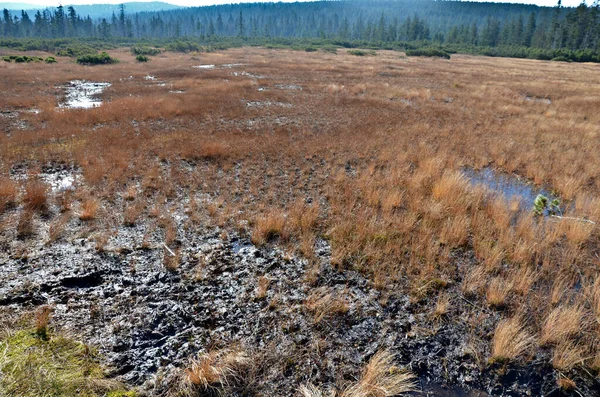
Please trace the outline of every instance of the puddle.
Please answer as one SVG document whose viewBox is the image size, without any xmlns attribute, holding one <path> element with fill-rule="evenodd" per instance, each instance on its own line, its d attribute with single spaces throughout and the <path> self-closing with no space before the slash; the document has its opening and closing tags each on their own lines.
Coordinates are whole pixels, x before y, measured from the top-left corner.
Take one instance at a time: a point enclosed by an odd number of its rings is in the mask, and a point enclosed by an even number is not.
<svg viewBox="0 0 600 397">
<path fill-rule="evenodd" d="M 529 95 L 525 97 L 525 100 L 528 101 L 536 103 L 541 103 L 549 105 L 552 104 L 552 100 L 549 98 L 538 97 L 534 96 L 529 96 Z"/>
<path fill-rule="evenodd" d="M 249 77 L 255 79 L 264 79 L 268 77 L 263 75 L 258 75 L 246 72 L 247 71 L 242 71 L 244 72 L 233 72 L 232 74 L 237 77 L 238 76 L 242 76 Z"/>
<path fill-rule="evenodd" d="M 229 64 L 224 64 L 220 66 L 223 68 L 232 68 L 246 66 L 246 64 L 240 63 L 233 63 Z"/>
<path fill-rule="evenodd" d="M 490 168 L 485 168 L 480 170 L 467 169 L 463 169 L 463 173 L 469 180 L 472 185 L 479 186 L 483 186 L 495 194 L 503 196 L 508 203 L 517 202 L 520 211 L 531 211 L 536 197 L 541 193 L 551 201 L 557 197 L 547 190 L 536 186 L 524 179 L 519 177 L 498 172 Z"/>
<path fill-rule="evenodd" d="M 66 101 L 59 106 L 59 108 L 80 109 L 87 109 L 101 106 L 102 100 L 96 97 L 112 84 L 106 83 L 91 82 L 83 80 L 72 80 L 65 86 L 66 90 Z"/>
<path fill-rule="evenodd" d="M 215 65 L 213 64 L 203 64 L 205 65 L 201 65 L 193 66 L 193 68 L 204 69 L 215 69 Z"/>
<path fill-rule="evenodd" d="M 275 84 L 275 88 L 286 90 L 299 90 L 301 91 L 303 89 L 302 86 L 293 84 Z"/>
<path fill-rule="evenodd" d="M 233 253 L 238 254 L 242 249 L 254 247 L 251 243 L 241 240 L 233 240 L 231 243 L 231 249 Z"/>
<path fill-rule="evenodd" d="M 291 108 L 292 104 L 280 102 L 264 101 L 246 101 L 246 106 L 250 108 L 257 108 L 273 106 L 278 106 L 282 107 Z"/>
</svg>

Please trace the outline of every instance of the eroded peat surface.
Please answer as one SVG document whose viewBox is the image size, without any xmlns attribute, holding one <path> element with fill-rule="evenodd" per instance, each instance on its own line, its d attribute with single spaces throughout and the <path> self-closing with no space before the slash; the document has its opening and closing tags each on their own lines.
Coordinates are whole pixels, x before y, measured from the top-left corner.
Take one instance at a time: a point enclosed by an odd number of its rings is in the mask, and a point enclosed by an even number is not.
<svg viewBox="0 0 600 397">
<path fill-rule="evenodd" d="M 121 63 L 87 68 L 61 57 L 58 64 L 0 64 L 0 264 L 0 300 L 3 330 L 0 345 L 8 351 L 23 341 L 23 333 L 34 333 L 41 344 L 67 334 L 105 369 L 81 371 L 78 381 L 96 374 L 89 396 L 122 389 L 141 395 L 204 395 L 209 392 L 243 396 L 320 396 L 332 390 L 345 397 L 396 395 L 412 387 L 414 395 L 458 396 L 599 395 L 600 329 L 599 223 L 600 219 L 600 69 L 595 65 L 452 55 L 452 59 L 407 58 L 396 52 L 379 51 L 376 56 L 356 57 L 343 50 L 333 53 L 245 48 L 203 54 L 164 53 L 140 65 L 126 49 L 111 52 Z M 512 177 L 560 199 L 561 216 L 535 216 L 521 200 L 516 206 L 468 176 L 465 169 Z M 69 82 L 96 82 L 86 108 L 67 107 Z M 6 357 L 0 359 L 0 382 L 17 387 L 22 376 Z"/>
</svg>

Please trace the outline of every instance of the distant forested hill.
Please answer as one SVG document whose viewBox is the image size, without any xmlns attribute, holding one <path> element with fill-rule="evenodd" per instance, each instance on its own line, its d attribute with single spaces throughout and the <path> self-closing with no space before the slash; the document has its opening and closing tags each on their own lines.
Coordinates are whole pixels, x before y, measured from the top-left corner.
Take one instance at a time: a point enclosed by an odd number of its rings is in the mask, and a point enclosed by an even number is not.
<svg viewBox="0 0 600 397">
<path fill-rule="evenodd" d="M 109 18 L 114 13 L 118 13 L 120 5 L 116 4 L 92 4 L 88 5 L 73 5 L 78 14 L 84 17 L 90 16 L 92 19 L 105 18 Z M 124 3 L 128 13 L 151 12 L 183 8 L 179 6 L 163 2 L 130 2 L 128 3 Z M 20 10 L 34 10 L 34 15 L 37 10 L 43 11 L 44 7 L 35 4 L 19 3 L 0 3 L 0 9 L 6 9 L 13 12 L 16 11 L 15 15 L 20 15 Z M 68 8 L 68 4 L 64 6 L 64 9 Z"/>
<path fill-rule="evenodd" d="M 139 11 L 143 4 L 162 4 L 158 3 L 128 3 L 117 7 L 109 17 L 93 18 L 85 6 L 67 7 L 38 11 L 33 15 L 27 11 L 13 12 L 5 9 L 0 26 L 0 34 L 6 38 L 32 37 L 43 38 L 77 37 L 101 39 L 107 41 L 119 38 L 142 39 L 192 39 L 197 42 L 231 38 L 256 42 L 277 38 L 298 39 L 316 38 L 333 41 L 339 45 L 351 45 L 354 41 L 385 47 L 402 42 L 449 46 L 462 49 L 475 48 L 502 49 L 518 55 L 546 57 L 561 49 L 580 53 L 576 60 L 595 60 L 600 48 L 600 4 L 596 2 L 590 6 L 583 4 L 576 8 L 563 8 L 558 1 L 557 7 L 540 7 L 532 5 L 480 2 L 417 0 L 346 0 L 299 3 L 250 3 L 174 9 L 162 11 Z M 529 49 L 550 50 L 555 52 L 536 52 Z M 499 55 L 497 50 L 486 51 Z"/>
</svg>

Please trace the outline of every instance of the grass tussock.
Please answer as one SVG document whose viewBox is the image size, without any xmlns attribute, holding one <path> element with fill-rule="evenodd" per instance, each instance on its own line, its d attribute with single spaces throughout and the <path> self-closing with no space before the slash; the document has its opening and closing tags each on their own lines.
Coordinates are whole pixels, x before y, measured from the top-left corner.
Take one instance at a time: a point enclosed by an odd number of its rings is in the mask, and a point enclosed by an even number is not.
<svg viewBox="0 0 600 397">
<path fill-rule="evenodd" d="M 48 200 L 48 187 L 45 183 L 37 181 L 33 181 L 28 183 L 25 187 L 25 192 L 23 198 L 24 205 L 27 210 L 39 212 L 43 212 L 47 210 Z"/>
<path fill-rule="evenodd" d="M 552 310 L 546 319 L 542 327 L 540 341 L 542 345 L 563 343 L 567 341 L 572 337 L 576 336 L 582 329 L 585 313 L 584 307 L 577 305 L 561 305 Z"/>
<path fill-rule="evenodd" d="M 534 338 L 523 324 L 522 318 L 519 315 L 508 319 L 501 320 L 496 327 L 492 342 L 492 355 L 489 361 L 496 362 L 505 362 L 517 360 L 523 360 L 534 344 Z"/>
<path fill-rule="evenodd" d="M 197 358 L 192 360 L 188 368 L 184 371 L 183 386 L 184 390 L 191 391 L 196 390 L 202 392 L 224 390 L 234 386 L 242 381 L 246 370 L 249 368 L 251 361 L 246 352 L 240 349 L 224 349 L 220 350 L 213 350 L 201 355 Z"/>
<path fill-rule="evenodd" d="M 324 320 L 324 319 L 346 314 L 350 309 L 347 299 L 344 295 L 337 292 L 331 291 L 325 287 L 321 287 L 313 290 L 306 300 L 305 305 L 307 310 L 312 313 L 314 322 L 319 323 Z"/>
<path fill-rule="evenodd" d="M 394 365 L 394 356 L 389 351 L 383 350 L 376 353 L 365 367 L 361 376 L 357 383 L 348 387 L 344 390 L 338 393 L 334 391 L 326 394 L 313 385 L 304 385 L 298 390 L 303 397 L 387 397 L 403 395 L 417 389 L 414 381 L 415 377 L 410 372 L 400 369 Z"/>
<path fill-rule="evenodd" d="M 15 205 L 17 201 L 18 188 L 16 183 L 8 178 L 0 178 L 0 215 L 7 209 Z"/>
</svg>

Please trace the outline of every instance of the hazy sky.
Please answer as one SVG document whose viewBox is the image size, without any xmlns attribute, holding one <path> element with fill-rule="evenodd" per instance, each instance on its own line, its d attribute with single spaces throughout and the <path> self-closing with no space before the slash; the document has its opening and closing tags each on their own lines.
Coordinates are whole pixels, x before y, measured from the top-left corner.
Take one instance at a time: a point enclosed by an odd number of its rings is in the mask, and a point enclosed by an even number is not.
<svg viewBox="0 0 600 397">
<path fill-rule="evenodd" d="M 0 0 L 7 2 L 14 2 L 36 4 L 53 7 L 58 5 L 59 2 L 65 5 L 74 4 L 100 4 L 113 3 L 117 4 L 137 0 L 65 0 L 61 1 L 53 0 Z M 174 4 L 185 6 L 197 6 L 219 4 L 239 3 L 248 2 L 255 2 L 258 0 L 172 0 L 158 0 Z M 558 0 L 503 0 L 502 2 L 524 3 L 541 5 L 542 6 L 555 6 Z M 562 2 L 564 6 L 576 6 L 580 4 L 582 0 L 563 0 Z M 278 0 L 281 1 L 290 2 L 299 0 Z M 491 2 L 497 0 L 478 0 Z M 594 0 L 587 0 L 588 4 Z M 259 0 L 262 1 L 270 1 L 268 0 Z M 153 1 L 151 0 L 143 0 L 146 1 Z"/>
</svg>

